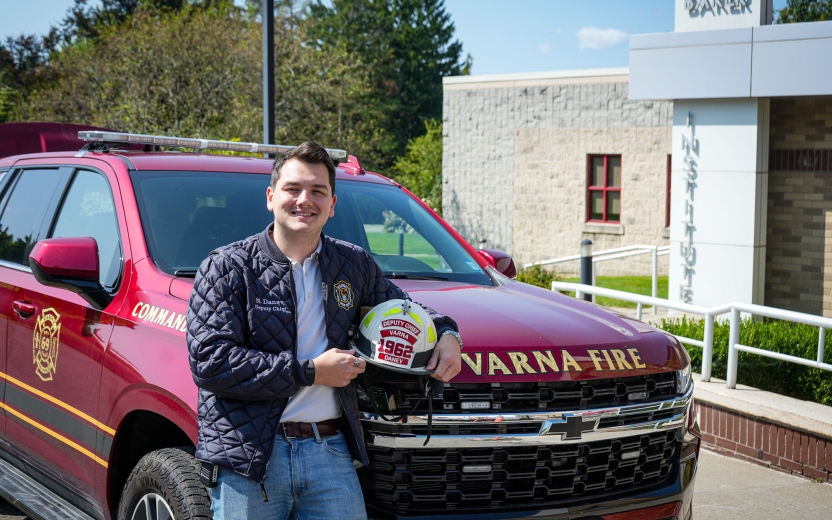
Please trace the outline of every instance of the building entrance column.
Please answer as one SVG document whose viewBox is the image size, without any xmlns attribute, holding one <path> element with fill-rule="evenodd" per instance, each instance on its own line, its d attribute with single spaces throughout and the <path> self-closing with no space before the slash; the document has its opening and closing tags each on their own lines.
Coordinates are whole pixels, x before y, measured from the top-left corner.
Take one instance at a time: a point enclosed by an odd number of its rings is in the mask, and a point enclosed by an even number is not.
<svg viewBox="0 0 832 520">
<path fill-rule="evenodd" d="M 769 99 L 741 98 L 736 99 L 678 100 L 674 102 L 672 165 L 671 181 L 670 252 L 669 299 L 705 306 L 711 306 L 735 301 L 764 304 L 765 263 L 768 184 Z"/>
<path fill-rule="evenodd" d="M 733 0 L 707 1 L 675 0 L 675 33 L 633 36 L 630 41 L 630 99 L 672 99 L 674 104 L 672 138 L 670 232 L 669 299 L 704 306 L 713 306 L 733 302 L 765 304 L 770 108 L 770 94 L 756 92 L 753 83 L 754 72 L 770 65 L 754 61 L 765 50 L 761 47 L 755 55 L 756 42 L 766 40 L 764 29 L 772 23 L 773 0 Z"/>
</svg>

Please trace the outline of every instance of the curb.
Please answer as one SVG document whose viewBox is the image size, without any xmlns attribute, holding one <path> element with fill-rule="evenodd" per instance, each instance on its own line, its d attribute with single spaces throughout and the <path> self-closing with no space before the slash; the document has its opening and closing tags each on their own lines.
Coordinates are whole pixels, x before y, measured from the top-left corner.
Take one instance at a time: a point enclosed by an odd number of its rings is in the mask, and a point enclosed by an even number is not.
<svg viewBox="0 0 832 520">
<path fill-rule="evenodd" d="M 702 436 L 703 443 L 711 450 L 721 454 L 780 471 L 823 482 L 832 482 L 832 407 L 804 401 L 741 385 L 734 389 L 725 388 L 725 381 L 714 378 L 709 382 L 702 382 L 695 373 L 694 394 L 695 411 Z"/>
</svg>

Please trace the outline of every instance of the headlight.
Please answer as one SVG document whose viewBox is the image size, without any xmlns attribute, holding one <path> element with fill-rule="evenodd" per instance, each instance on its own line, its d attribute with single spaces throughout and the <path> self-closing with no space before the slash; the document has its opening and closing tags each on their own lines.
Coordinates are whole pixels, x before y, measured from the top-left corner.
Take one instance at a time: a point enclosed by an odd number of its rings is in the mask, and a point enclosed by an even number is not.
<svg viewBox="0 0 832 520">
<path fill-rule="evenodd" d="M 685 368 L 681 370 L 676 372 L 676 390 L 677 394 L 684 394 L 690 387 L 692 383 L 691 372 L 691 364 L 688 364 Z"/>
</svg>

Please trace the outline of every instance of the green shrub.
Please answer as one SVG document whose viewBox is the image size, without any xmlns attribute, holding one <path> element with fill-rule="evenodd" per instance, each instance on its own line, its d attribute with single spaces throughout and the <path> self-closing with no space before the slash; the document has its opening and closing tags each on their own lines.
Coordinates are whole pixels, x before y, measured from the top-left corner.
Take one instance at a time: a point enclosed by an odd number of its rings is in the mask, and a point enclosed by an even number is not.
<svg viewBox="0 0 832 520">
<path fill-rule="evenodd" d="M 526 269 L 519 270 L 516 276 L 516 280 L 522 282 L 532 285 L 538 286 L 547 289 L 551 289 L 551 283 L 559 278 L 555 271 L 546 269 L 539 265 L 534 265 Z"/>
<path fill-rule="evenodd" d="M 832 406 L 832 372 L 822 370 L 751 354 L 739 352 L 738 383 L 795 398 Z M 757 321 L 747 319 L 742 321 L 739 343 L 745 345 L 813 360 L 817 358 L 818 327 L 775 320 Z M 729 330 L 729 322 L 715 322 L 712 370 L 712 376 L 726 379 Z M 700 340 L 704 338 L 704 320 L 662 320 L 661 328 L 675 335 Z M 694 371 L 701 373 L 702 349 L 694 346 L 686 346 L 693 362 Z M 832 334 L 827 334 L 824 363 L 832 363 Z"/>
</svg>

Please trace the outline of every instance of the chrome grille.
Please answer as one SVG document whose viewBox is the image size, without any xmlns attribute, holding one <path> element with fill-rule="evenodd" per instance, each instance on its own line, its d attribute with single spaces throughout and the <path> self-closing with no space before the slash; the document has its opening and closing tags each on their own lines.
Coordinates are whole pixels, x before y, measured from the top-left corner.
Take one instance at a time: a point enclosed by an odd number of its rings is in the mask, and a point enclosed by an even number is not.
<svg viewBox="0 0 832 520">
<path fill-rule="evenodd" d="M 676 429 L 609 440 L 547 446 L 508 446 L 497 448 L 419 449 L 397 449 L 368 446 L 370 464 L 359 470 L 359 476 L 368 506 L 399 514 L 425 514 L 464 509 L 467 514 L 477 510 L 514 509 L 521 507 L 558 507 L 572 504 L 600 495 L 630 493 L 663 483 L 678 463 L 679 443 L 676 439 Z M 475 473 L 467 473 L 464 468 L 480 468 Z"/>
<path fill-rule="evenodd" d="M 471 411 L 463 407 L 463 403 L 479 403 L 479 410 L 499 410 L 503 412 L 576 410 L 609 406 L 618 406 L 648 402 L 674 397 L 676 385 L 674 371 L 623 378 L 611 378 L 580 381 L 513 383 L 458 383 L 446 384 L 443 395 L 433 402 L 434 412 Z M 424 413 L 428 408 L 425 400 L 415 411 L 412 407 L 420 401 L 416 382 L 374 382 L 372 396 L 381 411 L 402 414 Z M 362 388 L 359 392 L 359 404 L 362 411 L 373 412 L 369 396 Z M 646 397 L 631 400 L 630 395 L 641 394 Z"/>
</svg>

